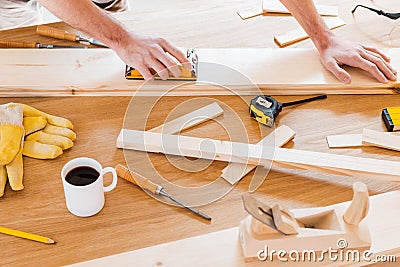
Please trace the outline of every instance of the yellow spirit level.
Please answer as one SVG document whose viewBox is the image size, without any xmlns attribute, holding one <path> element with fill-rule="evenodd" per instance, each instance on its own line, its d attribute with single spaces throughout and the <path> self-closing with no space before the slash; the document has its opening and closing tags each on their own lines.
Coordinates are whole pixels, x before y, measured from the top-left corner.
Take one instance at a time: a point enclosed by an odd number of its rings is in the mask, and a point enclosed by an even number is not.
<svg viewBox="0 0 400 267">
<path fill-rule="evenodd" d="M 385 124 L 388 131 L 390 132 L 395 131 L 399 131 L 400 129 L 400 107 L 387 107 L 389 108 L 384 108 L 382 111 L 382 118 Z"/>
<path fill-rule="evenodd" d="M 192 66 L 192 71 L 190 71 L 186 70 L 183 66 L 179 65 L 180 71 L 181 69 L 181 74 L 179 77 L 175 77 L 170 73 L 168 80 L 177 80 L 192 81 L 196 81 L 197 77 L 198 65 L 198 57 L 195 49 L 191 48 L 192 49 L 187 49 L 186 53 L 187 59 L 188 59 Z M 125 78 L 127 79 L 140 80 L 144 80 L 143 76 L 139 73 L 139 71 L 134 68 L 127 65 L 126 64 L 125 74 Z M 156 80 L 160 80 L 161 78 L 157 75 L 155 75 L 156 73 L 157 72 L 152 69 L 150 69 L 150 70 L 153 76 L 154 74 Z"/>
</svg>

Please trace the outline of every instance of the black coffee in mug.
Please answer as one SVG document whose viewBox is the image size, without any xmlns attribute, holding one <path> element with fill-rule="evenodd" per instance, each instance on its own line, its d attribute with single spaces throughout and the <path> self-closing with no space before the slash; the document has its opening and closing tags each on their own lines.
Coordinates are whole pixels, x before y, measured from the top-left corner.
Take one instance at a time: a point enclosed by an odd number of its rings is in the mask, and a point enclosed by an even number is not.
<svg viewBox="0 0 400 267">
<path fill-rule="evenodd" d="M 90 167 L 85 166 L 81 166 L 73 169 L 66 174 L 65 180 L 69 183 L 76 186 L 85 186 L 95 182 L 100 175 L 100 173 L 96 170 Z"/>
</svg>

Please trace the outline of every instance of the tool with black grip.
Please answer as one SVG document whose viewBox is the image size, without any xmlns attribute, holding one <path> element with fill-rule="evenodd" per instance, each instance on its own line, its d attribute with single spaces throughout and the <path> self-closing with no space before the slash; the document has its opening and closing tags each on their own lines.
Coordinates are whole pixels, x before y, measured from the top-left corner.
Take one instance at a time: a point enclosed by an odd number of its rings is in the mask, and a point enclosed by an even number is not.
<svg viewBox="0 0 400 267">
<path fill-rule="evenodd" d="M 272 127 L 277 117 L 282 110 L 283 107 L 296 105 L 299 104 L 309 102 L 320 99 L 324 99 L 327 98 L 327 95 L 321 95 L 309 98 L 291 102 L 281 103 L 272 97 L 267 95 L 259 95 L 252 99 L 250 103 L 249 111 L 251 116 L 260 123 L 269 127 Z"/>
</svg>

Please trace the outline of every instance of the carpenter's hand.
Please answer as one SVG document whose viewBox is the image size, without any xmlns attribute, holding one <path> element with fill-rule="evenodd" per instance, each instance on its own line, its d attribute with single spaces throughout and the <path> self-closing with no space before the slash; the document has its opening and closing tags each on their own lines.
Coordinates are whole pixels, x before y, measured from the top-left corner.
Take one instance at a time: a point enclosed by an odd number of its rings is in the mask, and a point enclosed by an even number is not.
<svg viewBox="0 0 400 267">
<path fill-rule="evenodd" d="M 396 81 L 397 71 L 389 64 L 390 60 L 387 56 L 377 49 L 375 48 L 353 43 L 336 37 L 331 37 L 327 45 L 323 48 L 319 49 L 321 60 L 326 69 L 327 69 L 335 75 L 337 79 L 345 83 L 351 83 L 351 75 L 339 66 L 346 65 L 362 69 L 373 75 L 379 82 L 386 83 L 390 80 Z"/>
<path fill-rule="evenodd" d="M 191 66 L 184 53 L 163 38 L 138 35 L 130 32 L 128 40 L 124 40 L 124 44 L 114 49 L 123 61 L 128 65 L 135 68 L 141 73 L 145 80 L 149 80 L 153 78 L 150 69 L 154 69 L 163 80 L 167 79 L 169 75 L 168 69 L 174 77 L 180 77 L 181 71 L 177 65 L 178 63 L 183 65 L 187 70 L 191 71 Z"/>
</svg>

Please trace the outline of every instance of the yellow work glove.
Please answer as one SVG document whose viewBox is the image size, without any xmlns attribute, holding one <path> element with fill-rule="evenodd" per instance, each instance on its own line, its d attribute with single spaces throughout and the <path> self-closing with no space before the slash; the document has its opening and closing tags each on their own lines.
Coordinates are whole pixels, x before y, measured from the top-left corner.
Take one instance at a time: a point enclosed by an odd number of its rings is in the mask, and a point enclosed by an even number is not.
<svg viewBox="0 0 400 267">
<path fill-rule="evenodd" d="M 4 195 L 4 189 L 8 178 L 10 185 L 13 190 L 23 190 L 23 185 L 22 183 L 23 175 L 22 144 L 23 144 L 24 130 L 22 122 L 23 120 L 23 112 L 21 106 L 17 106 L 12 103 L 8 104 L 0 105 L 0 196 Z"/>
<path fill-rule="evenodd" d="M 25 140 L 22 153 L 22 155 L 38 159 L 53 159 L 62 154 L 64 150 L 72 147 L 77 135 L 72 131 L 73 127 L 72 123 L 67 119 L 47 114 L 32 107 L 24 104 L 19 104 L 23 110 L 23 124 L 25 131 Z"/>
<path fill-rule="evenodd" d="M 10 104 L 0 105 L 0 197 L 3 196 L 7 178 L 13 190 L 23 190 L 23 162 L 22 155 L 40 159 L 52 159 L 57 157 L 62 154 L 64 150 L 72 147 L 77 135 L 72 131 L 73 125 L 69 120 L 47 114 L 27 105 L 16 103 L 8 103 Z"/>
</svg>

